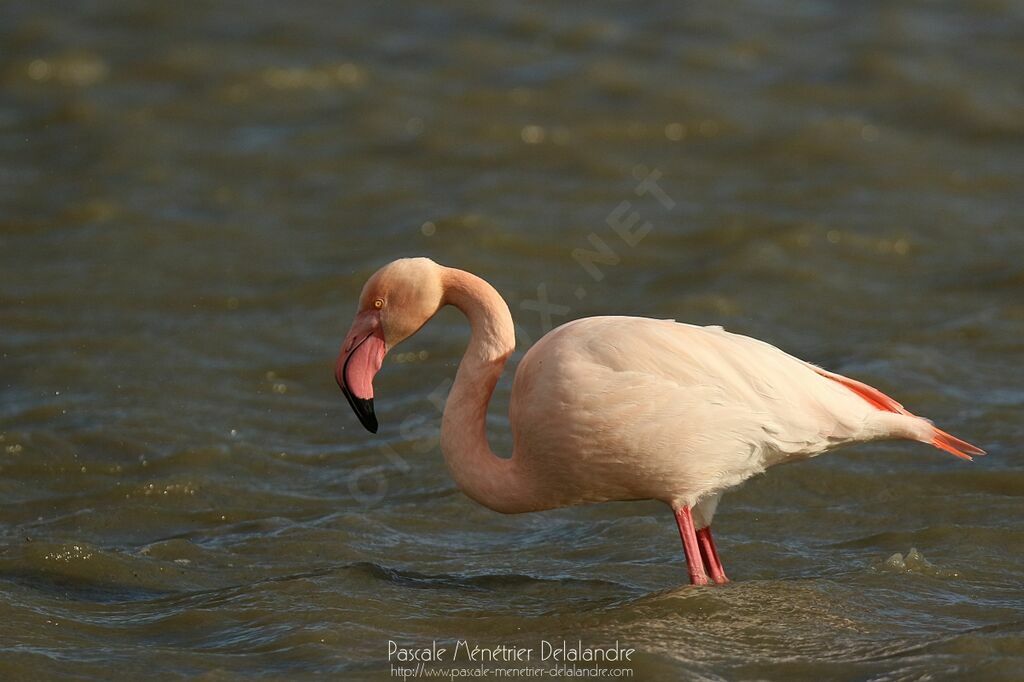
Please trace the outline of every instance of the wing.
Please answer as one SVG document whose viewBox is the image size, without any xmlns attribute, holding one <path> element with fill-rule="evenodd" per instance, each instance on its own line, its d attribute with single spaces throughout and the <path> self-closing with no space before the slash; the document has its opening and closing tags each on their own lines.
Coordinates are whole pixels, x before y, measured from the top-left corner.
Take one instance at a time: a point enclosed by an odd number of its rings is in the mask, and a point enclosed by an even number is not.
<svg viewBox="0 0 1024 682">
<path fill-rule="evenodd" d="M 937 431 L 926 421 L 908 413 L 884 410 L 845 382 L 766 343 L 721 329 L 632 317 L 596 317 L 574 321 L 544 336 L 525 356 L 515 377 L 511 415 L 516 452 L 537 477 L 567 486 L 577 479 L 587 483 L 588 499 L 621 499 L 632 496 L 683 500 L 688 493 L 726 489 L 779 462 L 816 455 L 843 444 L 900 436 L 931 443 Z M 612 488 L 619 481 L 629 489 Z"/>
<path fill-rule="evenodd" d="M 576 327 L 574 344 L 591 363 L 625 375 L 617 380 L 612 374 L 607 380 L 618 385 L 642 381 L 638 375 L 647 377 L 648 399 L 661 392 L 673 402 L 689 406 L 698 400 L 716 406 L 723 415 L 747 424 L 756 424 L 760 431 L 759 446 L 789 454 L 810 454 L 839 443 L 875 437 L 870 421 L 876 409 L 848 389 L 820 374 L 814 367 L 762 341 L 725 331 L 720 327 L 706 327 L 640 318 L 592 318 L 596 322 Z"/>
<path fill-rule="evenodd" d="M 721 330 L 644 318 L 596 317 L 570 322 L 547 335 L 526 354 L 516 374 L 511 413 L 516 455 L 530 461 L 545 477 L 565 481 L 583 477 L 596 487 L 598 481 L 617 480 L 660 482 L 676 490 L 691 485 L 729 487 L 787 458 L 816 455 L 830 447 L 863 437 L 871 407 L 849 391 L 816 373 L 810 366 L 765 343 Z M 633 495 L 660 498 L 657 490 L 632 490 Z M 577 453 L 573 458 L 549 456 L 566 452 Z"/>
</svg>

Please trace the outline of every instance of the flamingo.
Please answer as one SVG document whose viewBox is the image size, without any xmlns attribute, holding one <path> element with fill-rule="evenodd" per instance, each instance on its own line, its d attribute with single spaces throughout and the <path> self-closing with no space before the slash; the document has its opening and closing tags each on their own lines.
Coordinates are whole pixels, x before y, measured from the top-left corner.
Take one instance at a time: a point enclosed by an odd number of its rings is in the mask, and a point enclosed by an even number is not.
<svg viewBox="0 0 1024 682">
<path fill-rule="evenodd" d="M 840 446 L 885 439 L 905 439 L 930 444 L 968 461 L 984 451 L 939 429 L 873 387 L 802 361 L 767 343 L 721 329 L 640 317 L 604 316 L 573 320 L 544 335 L 522 358 L 513 380 L 509 417 L 513 438 L 512 457 L 498 457 L 489 447 L 486 429 L 487 406 L 515 344 L 513 321 L 506 302 L 490 284 L 467 271 L 442 266 L 425 257 L 394 260 L 373 274 L 362 289 L 356 314 L 336 362 L 336 380 L 361 423 L 372 433 L 378 431 L 372 382 L 387 352 L 419 330 L 442 306 L 453 305 L 467 317 L 472 333 L 446 402 L 441 425 L 441 448 L 451 475 L 463 493 L 488 509 L 511 514 L 616 500 L 660 499 L 673 510 L 684 549 L 691 584 L 728 583 L 711 531 L 711 522 L 723 492 L 777 464 L 814 457 Z"/>
</svg>

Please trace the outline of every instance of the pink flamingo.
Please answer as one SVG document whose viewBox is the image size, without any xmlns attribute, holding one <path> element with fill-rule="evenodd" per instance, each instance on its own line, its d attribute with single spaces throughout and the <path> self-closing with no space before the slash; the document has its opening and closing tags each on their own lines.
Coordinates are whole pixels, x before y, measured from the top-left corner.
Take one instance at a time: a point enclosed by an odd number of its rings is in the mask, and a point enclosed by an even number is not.
<svg viewBox="0 0 1024 682">
<path fill-rule="evenodd" d="M 513 453 L 509 459 L 496 456 L 488 445 L 485 421 L 491 395 L 515 344 L 513 323 L 507 304 L 493 287 L 475 275 L 421 258 L 396 260 L 376 272 L 363 287 L 355 319 L 342 345 L 335 378 L 365 428 L 377 432 L 372 381 L 388 351 L 420 329 L 442 306 L 453 305 L 466 315 L 472 335 L 451 389 L 442 418 L 441 448 L 457 487 L 476 502 L 502 513 L 520 513 L 602 501 L 652 499 L 666 502 L 675 513 L 692 584 L 728 582 L 709 527 L 722 493 L 773 465 L 816 456 L 843 445 L 886 439 L 906 439 L 927 443 L 967 460 L 984 451 L 942 431 L 872 387 L 799 360 L 766 343 L 721 329 L 638 317 L 590 317 L 567 323 L 547 334 L 524 355 L 515 374 L 510 407 Z"/>
</svg>

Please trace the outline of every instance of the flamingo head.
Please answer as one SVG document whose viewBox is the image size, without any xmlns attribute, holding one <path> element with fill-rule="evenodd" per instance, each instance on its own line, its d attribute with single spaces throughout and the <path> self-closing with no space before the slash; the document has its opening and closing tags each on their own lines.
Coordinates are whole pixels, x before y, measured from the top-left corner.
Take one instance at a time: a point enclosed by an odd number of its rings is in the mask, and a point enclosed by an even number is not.
<svg viewBox="0 0 1024 682">
<path fill-rule="evenodd" d="M 336 364 L 335 374 L 338 384 L 363 426 L 375 434 L 379 428 L 373 405 L 373 378 L 381 367 L 384 357 L 389 350 L 419 330 L 442 306 L 443 291 L 441 279 L 441 267 L 428 258 L 409 258 L 394 261 L 378 270 L 364 285 L 354 320 L 342 344 Z"/>
</svg>

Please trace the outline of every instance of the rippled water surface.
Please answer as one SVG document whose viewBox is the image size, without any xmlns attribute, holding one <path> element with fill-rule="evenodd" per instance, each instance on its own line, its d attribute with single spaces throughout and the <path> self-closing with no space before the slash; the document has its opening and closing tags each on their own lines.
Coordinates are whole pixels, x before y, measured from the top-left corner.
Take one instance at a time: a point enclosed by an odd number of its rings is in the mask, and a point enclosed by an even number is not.
<svg viewBox="0 0 1024 682">
<path fill-rule="evenodd" d="M 1024 455 L 1024 228 L 1024 9 L 1016 2 L 916 3 L 594 3 L 80 2 L 6 0 L 0 17 L 0 677 L 298 677 L 320 673 L 347 679 L 389 679 L 388 642 L 535 646 L 542 640 L 633 646 L 634 679 L 1020 679 L 1024 665 Z M 657 503 L 622 503 L 507 517 L 476 506 L 455 490 L 436 446 L 437 406 L 468 337 L 463 318 L 449 310 L 389 356 L 376 384 L 381 433 L 361 429 L 333 383 L 333 360 L 362 283 L 379 265 L 403 255 L 426 255 L 490 279 L 511 304 L 523 350 L 551 324 L 590 314 L 636 314 L 723 325 L 875 385 L 991 454 L 970 464 L 914 444 L 877 443 L 771 471 L 723 498 L 715 528 L 731 586 L 690 589 L 672 515 Z M 491 445 L 509 452 L 507 375 L 491 404 Z M 589 271 L 572 257 L 573 249 L 605 250 Z"/>
</svg>

